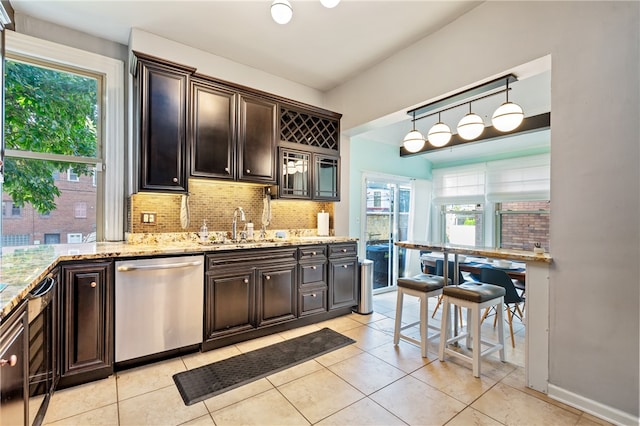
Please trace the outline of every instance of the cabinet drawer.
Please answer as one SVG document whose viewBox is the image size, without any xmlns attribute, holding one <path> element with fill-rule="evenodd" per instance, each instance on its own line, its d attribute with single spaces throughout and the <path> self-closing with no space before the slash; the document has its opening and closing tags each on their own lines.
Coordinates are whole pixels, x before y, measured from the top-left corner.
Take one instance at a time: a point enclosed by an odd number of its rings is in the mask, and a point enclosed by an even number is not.
<svg viewBox="0 0 640 426">
<path fill-rule="evenodd" d="M 317 287 L 306 288 L 300 290 L 299 295 L 300 316 L 303 316 L 327 311 L 327 286 L 319 286 Z"/>
<path fill-rule="evenodd" d="M 306 285 L 319 282 L 326 283 L 326 271 L 325 262 L 322 263 L 306 264 L 300 264 L 300 281 L 301 285 Z"/>
<path fill-rule="evenodd" d="M 312 260 L 316 260 L 320 258 L 326 258 L 327 246 L 325 245 L 314 245 L 312 246 L 303 246 L 299 248 L 299 258 L 301 261 Z"/>
<path fill-rule="evenodd" d="M 330 258 L 340 257 L 357 256 L 357 245 L 354 243 L 340 243 L 338 244 L 330 244 L 328 249 Z"/>
</svg>

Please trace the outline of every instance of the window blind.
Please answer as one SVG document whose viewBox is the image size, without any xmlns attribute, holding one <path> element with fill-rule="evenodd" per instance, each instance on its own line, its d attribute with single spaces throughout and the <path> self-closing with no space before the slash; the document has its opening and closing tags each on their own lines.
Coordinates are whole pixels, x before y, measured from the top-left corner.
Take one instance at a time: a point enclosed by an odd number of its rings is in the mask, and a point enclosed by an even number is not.
<svg viewBox="0 0 640 426">
<path fill-rule="evenodd" d="M 432 173 L 434 189 L 434 204 L 473 204 L 484 203 L 485 199 L 485 163 L 454 167 L 442 169 L 435 169 Z"/>
<path fill-rule="evenodd" d="M 550 200 L 550 154 L 544 154 L 503 160 L 487 163 L 486 182 L 486 195 L 487 201 L 494 202 L 519 201 Z"/>
</svg>

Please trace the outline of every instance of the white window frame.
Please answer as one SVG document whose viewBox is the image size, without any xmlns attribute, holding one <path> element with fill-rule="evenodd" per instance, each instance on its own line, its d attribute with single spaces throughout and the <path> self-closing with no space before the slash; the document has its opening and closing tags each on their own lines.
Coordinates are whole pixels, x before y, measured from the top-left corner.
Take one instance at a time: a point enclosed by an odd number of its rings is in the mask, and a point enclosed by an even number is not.
<svg viewBox="0 0 640 426">
<path fill-rule="evenodd" d="M 6 52 L 43 61 L 56 63 L 82 69 L 104 76 L 104 86 L 102 94 L 101 125 L 104 163 L 96 164 L 98 185 L 103 181 L 102 197 L 97 202 L 96 229 L 99 241 L 123 241 L 124 235 L 125 149 L 125 99 L 124 95 L 125 81 L 125 69 L 123 61 L 55 43 L 11 31 L 6 31 Z"/>
<path fill-rule="evenodd" d="M 67 181 L 72 182 L 79 182 L 79 175 L 74 172 L 72 167 L 69 167 L 67 171 Z"/>
</svg>

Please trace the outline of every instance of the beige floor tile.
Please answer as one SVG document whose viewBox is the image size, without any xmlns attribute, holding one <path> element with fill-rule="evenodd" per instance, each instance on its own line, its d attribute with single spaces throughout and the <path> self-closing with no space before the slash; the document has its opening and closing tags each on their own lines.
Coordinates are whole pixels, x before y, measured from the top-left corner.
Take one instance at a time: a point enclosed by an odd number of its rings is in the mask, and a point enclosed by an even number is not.
<svg viewBox="0 0 640 426">
<path fill-rule="evenodd" d="M 150 392 L 119 402 L 120 426 L 135 425 L 177 425 L 203 416 L 207 414 L 207 409 L 203 403 L 199 403 L 189 406 L 185 405 L 175 385 Z"/>
<path fill-rule="evenodd" d="M 250 340 L 236 344 L 236 347 L 243 353 L 245 353 L 268 346 L 274 344 L 279 343 L 284 341 L 283 337 L 276 333 L 271 335 L 266 336 Z"/>
<path fill-rule="evenodd" d="M 235 425 L 276 425 L 280 426 L 291 425 L 308 425 L 309 423 L 276 389 L 271 390 L 257 395 L 245 400 L 212 413 L 216 426 Z"/>
<path fill-rule="evenodd" d="M 57 390 L 53 395 L 50 402 L 44 421 L 48 423 L 73 416 L 113 404 L 117 402 L 117 392 L 115 375 L 109 378 L 61 390 Z"/>
<path fill-rule="evenodd" d="M 366 395 L 370 394 L 399 379 L 405 375 L 403 371 L 368 353 L 364 353 L 340 362 L 329 367 L 330 370 L 360 391 Z"/>
<path fill-rule="evenodd" d="M 464 404 L 417 379 L 410 376 L 406 376 L 370 396 L 370 398 L 399 418 L 411 425 L 443 425 L 466 407 Z"/>
<path fill-rule="evenodd" d="M 466 404 L 470 404 L 495 384 L 495 380 L 483 375 L 479 378 L 474 378 L 468 369 L 452 363 L 435 361 L 427 365 L 410 375 L 422 381 L 454 398 Z"/>
<path fill-rule="evenodd" d="M 174 358 L 169 360 L 147 365 L 133 369 L 122 371 L 117 374 L 118 401 L 120 401 L 148 392 L 169 386 L 174 386 L 173 375 L 187 370 L 181 358 Z"/>
<path fill-rule="evenodd" d="M 389 343 L 375 348 L 367 352 L 402 370 L 408 374 L 432 362 L 437 361 L 437 348 L 433 347 L 433 353 L 428 350 L 426 359 L 421 356 L 421 349 L 415 345 L 401 340 L 397 346 L 392 343 Z"/>
<path fill-rule="evenodd" d="M 324 366 L 314 360 L 311 360 L 306 362 L 302 363 L 266 377 L 275 387 L 279 386 L 299 378 L 324 368 Z"/>
<path fill-rule="evenodd" d="M 229 358 L 233 356 L 239 355 L 242 353 L 235 345 L 231 345 L 201 353 L 197 353 L 183 356 L 182 358 L 188 370 L 192 369 Z"/>
<path fill-rule="evenodd" d="M 541 400 L 499 382 L 470 406 L 508 426 L 513 425 L 575 425 L 581 416 Z"/>
<path fill-rule="evenodd" d="M 368 323 L 367 325 L 375 329 L 383 332 L 389 335 L 393 335 L 395 327 L 395 320 L 391 318 L 386 317 L 385 319 L 374 322 Z"/>
<path fill-rule="evenodd" d="M 215 424 L 210 414 L 205 415 L 187 422 L 184 423 L 180 426 L 215 426 Z"/>
<path fill-rule="evenodd" d="M 488 416 L 470 407 L 468 407 L 457 415 L 450 421 L 447 424 L 447 426 L 499 426 L 502 424 Z"/>
<path fill-rule="evenodd" d="M 345 331 L 362 326 L 361 323 L 352 319 L 350 315 L 343 316 L 324 321 L 316 324 L 320 329 L 326 327 L 327 327 L 337 332 L 342 333 Z"/>
<path fill-rule="evenodd" d="M 321 328 L 314 324 L 312 324 L 307 326 L 296 328 L 290 330 L 284 331 L 279 333 L 282 338 L 286 340 L 290 339 L 311 333 L 320 330 Z"/>
<path fill-rule="evenodd" d="M 279 387 L 278 389 L 293 405 L 297 409 L 312 423 L 315 423 L 322 419 L 331 415 L 357 401 L 365 396 L 346 382 L 328 370 L 324 369 L 311 374 Z"/>
<path fill-rule="evenodd" d="M 506 357 L 507 362 L 500 361 L 498 352 L 495 352 L 482 358 L 480 367 L 481 367 L 480 374 L 496 381 L 499 381 L 515 370 L 518 366 L 510 363 Z M 454 363 L 467 369 L 472 376 L 472 365 L 471 361 L 466 361 L 455 358 L 451 356 L 445 355 L 445 362 Z M 472 356 L 472 351 L 463 346 L 465 344 L 461 340 L 462 346 L 456 348 L 450 345 L 450 347 L 467 355 Z"/>
<path fill-rule="evenodd" d="M 328 417 L 316 424 L 318 426 L 342 426 L 347 425 L 370 426 L 377 426 L 375 425 L 385 426 L 406 425 L 403 421 L 396 417 L 369 398 L 365 398 Z"/>
<path fill-rule="evenodd" d="M 266 378 L 260 379 L 245 385 L 231 390 L 205 400 L 204 402 L 209 412 L 213 412 L 243 400 L 275 388 L 273 386 Z"/>
<path fill-rule="evenodd" d="M 103 407 L 70 417 L 51 423 L 43 423 L 46 425 L 53 425 L 60 426 L 65 425 L 74 426 L 81 425 L 85 426 L 102 425 L 118 425 L 118 407 L 116 403 Z"/>
<path fill-rule="evenodd" d="M 557 406 L 580 416 L 583 412 L 580 410 L 555 400 L 543 393 L 530 388 L 525 385 L 526 381 L 525 371 L 525 367 L 518 367 L 504 378 L 501 381 L 502 384 L 508 385 L 539 399 L 543 401 Z"/>
<path fill-rule="evenodd" d="M 315 358 L 313 359 L 326 367 L 327 367 L 341 361 L 357 355 L 363 353 L 361 349 L 352 344 L 351 344 Z"/>
<path fill-rule="evenodd" d="M 371 323 L 385 319 L 389 318 L 388 317 L 379 313 L 374 311 L 370 314 L 362 315 L 364 314 L 359 314 L 355 313 L 350 316 L 350 318 L 362 324 L 366 324 Z"/>
<path fill-rule="evenodd" d="M 393 337 L 387 334 L 368 326 L 360 325 L 356 328 L 341 332 L 342 334 L 355 340 L 356 342 L 354 345 L 363 350 L 366 351 L 370 350 L 379 346 L 393 342 Z"/>
</svg>

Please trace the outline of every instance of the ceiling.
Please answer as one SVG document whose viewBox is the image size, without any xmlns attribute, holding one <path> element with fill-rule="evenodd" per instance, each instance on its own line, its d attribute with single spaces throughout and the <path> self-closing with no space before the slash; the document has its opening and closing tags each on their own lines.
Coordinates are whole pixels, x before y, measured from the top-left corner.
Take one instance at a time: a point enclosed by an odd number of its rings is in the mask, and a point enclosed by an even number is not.
<svg viewBox="0 0 640 426">
<path fill-rule="evenodd" d="M 130 29 L 134 27 L 316 89 L 322 91 L 331 90 L 392 55 L 440 29 L 480 4 L 482 1 L 455 1 L 343 0 L 333 9 L 324 8 L 318 0 L 290 0 L 294 10 L 293 20 L 285 25 L 276 24 L 270 17 L 270 0 L 163 0 L 93 0 L 89 1 L 67 0 L 10 0 L 10 4 L 16 12 L 127 45 Z M 399 146 L 411 123 L 401 113 L 397 123 L 383 126 L 358 136 Z M 434 162 L 455 161 L 452 156 L 474 155 L 471 146 L 442 151 L 439 155 L 427 154 L 427 158 Z M 548 88 L 534 88 L 532 93 L 550 92 L 548 81 L 542 81 Z M 513 100 L 521 99 L 515 96 L 518 82 L 513 85 Z M 454 128 L 459 116 L 450 125 Z M 520 102 L 529 116 L 524 102 Z M 507 151 L 511 145 L 503 143 Z M 496 149 L 501 144 L 491 144 Z M 470 149 L 471 154 L 463 154 Z"/>
</svg>

